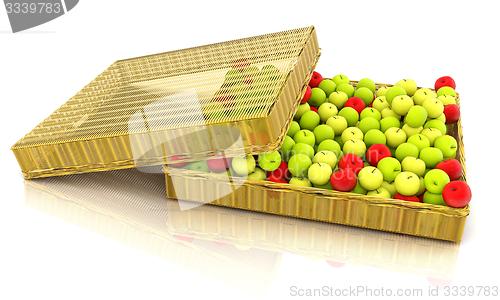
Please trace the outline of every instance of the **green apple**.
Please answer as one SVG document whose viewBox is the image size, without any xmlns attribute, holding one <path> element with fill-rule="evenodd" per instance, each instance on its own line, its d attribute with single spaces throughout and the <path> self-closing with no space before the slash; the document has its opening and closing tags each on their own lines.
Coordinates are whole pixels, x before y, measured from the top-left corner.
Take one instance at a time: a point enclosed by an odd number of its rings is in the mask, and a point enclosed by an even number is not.
<svg viewBox="0 0 500 300">
<path fill-rule="evenodd" d="M 407 137 L 411 136 L 415 134 L 419 134 L 423 129 L 423 126 L 417 127 L 416 128 L 412 127 L 407 124 L 404 124 L 402 128 L 405 132 L 407 136 Z"/>
<path fill-rule="evenodd" d="M 385 96 L 379 96 L 381 97 L 377 97 L 373 102 L 372 107 L 376 109 L 380 112 L 382 112 L 382 110 L 390 106 L 388 102 L 386 101 Z"/>
<path fill-rule="evenodd" d="M 329 97 L 331 93 L 335 91 L 336 89 L 336 85 L 333 81 L 328 79 L 325 79 L 321 81 L 318 87 L 324 91 L 326 95 L 326 97 Z"/>
<path fill-rule="evenodd" d="M 273 151 L 275 152 L 259 154 L 258 157 L 258 161 L 259 167 L 266 171 L 273 171 L 277 169 L 280 166 L 281 162 L 281 156 L 279 152 L 277 151 Z M 292 146 L 292 150 L 293 152 L 293 148 Z"/>
<path fill-rule="evenodd" d="M 389 117 L 394 117 L 398 119 L 401 119 L 401 116 L 396 113 L 392 108 L 393 107 L 385 107 L 381 112 L 382 119 Z"/>
<path fill-rule="evenodd" d="M 313 183 L 313 187 L 316 188 L 324 189 L 329 190 L 333 190 L 332 186 L 331 185 L 329 181 L 328 183 L 327 183 L 323 185 L 314 185 Z"/>
<path fill-rule="evenodd" d="M 294 116 L 294 120 L 300 120 L 302 116 L 305 112 L 311 111 L 310 106 L 307 102 L 306 103 L 300 104 Z"/>
<path fill-rule="evenodd" d="M 408 138 L 407 142 L 412 144 L 414 145 L 418 148 L 419 152 L 419 154 L 422 150 L 423 149 L 431 146 L 429 139 L 427 136 L 420 134 L 413 134 Z"/>
<path fill-rule="evenodd" d="M 336 141 L 340 146 L 342 148 L 344 144 L 342 140 L 341 136 L 335 136 L 334 141 Z"/>
<path fill-rule="evenodd" d="M 338 114 L 338 110 L 336 106 L 333 104 L 329 102 L 326 102 L 321 105 L 318 110 L 318 113 L 320 117 L 320 119 L 322 123 L 326 123 L 327 119 Z"/>
<path fill-rule="evenodd" d="M 383 181 L 381 185 L 381 188 L 385 188 L 390 194 L 390 198 L 393 198 L 397 192 L 396 190 L 394 181 L 389 182 L 387 181 Z"/>
<path fill-rule="evenodd" d="M 411 172 L 400 172 L 396 177 L 394 181 L 395 181 L 395 186 L 398 193 L 405 196 L 409 196 L 414 195 L 419 191 L 420 187 L 420 182 L 419 177 L 415 174 Z"/>
<path fill-rule="evenodd" d="M 423 102 L 422 106 L 427 112 L 428 117 L 433 119 L 438 117 L 442 114 L 444 110 L 444 106 L 441 101 L 436 98 L 428 98 Z"/>
<path fill-rule="evenodd" d="M 237 83 L 242 81 L 243 79 L 243 75 L 241 71 L 234 69 L 232 69 L 228 71 L 225 76 L 225 81 L 224 83 L 229 86 Z"/>
<path fill-rule="evenodd" d="M 287 135 L 293 138 L 296 133 L 301 130 L 299 123 L 296 121 L 292 121 L 292 122 L 287 132 Z"/>
<path fill-rule="evenodd" d="M 385 86 L 381 86 L 377 89 L 376 94 L 377 99 L 379 97 L 385 96 L 389 87 Z"/>
<path fill-rule="evenodd" d="M 209 168 L 206 160 L 202 160 L 204 161 L 191 162 L 187 164 L 186 169 L 202 172 L 210 172 L 210 170 Z"/>
<path fill-rule="evenodd" d="M 369 117 L 367 117 L 359 121 L 358 126 L 359 129 L 365 134 L 370 130 L 375 129 L 379 130 L 380 128 L 380 123 L 375 118 Z"/>
<path fill-rule="evenodd" d="M 433 128 L 437 129 L 442 133 L 440 134 L 445 135 L 447 132 L 447 126 L 441 121 L 437 119 L 431 119 L 424 124 L 424 129 L 429 128 Z"/>
<path fill-rule="evenodd" d="M 337 157 L 335 153 L 331 151 L 324 150 L 322 151 L 317 152 L 313 158 L 313 163 L 325 163 L 329 165 L 332 169 L 332 170 L 336 167 L 338 160 L 337 162 Z"/>
<path fill-rule="evenodd" d="M 262 180 L 266 180 L 267 176 L 265 172 L 261 169 L 257 167 L 256 167 L 252 173 L 248 174 L 248 179 Z"/>
<path fill-rule="evenodd" d="M 393 197 L 387 189 L 381 186 L 382 187 L 376 188 L 378 189 L 372 190 L 367 192 L 366 195 L 373 196 L 375 196 L 383 198 L 389 198 L 389 199 Z"/>
<path fill-rule="evenodd" d="M 417 105 L 415 105 L 410 108 L 405 118 L 405 123 L 409 125 L 414 128 L 419 127 L 424 125 L 427 119 L 427 113 L 426 109 L 421 106 Z"/>
<path fill-rule="evenodd" d="M 413 100 L 416 105 L 422 105 L 425 100 L 429 98 L 436 98 L 437 96 L 437 94 L 431 90 L 427 88 L 420 88 L 422 89 L 418 89 L 413 96 Z"/>
<path fill-rule="evenodd" d="M 324 140 L 319 144 L 317 148 L 317 152 L 324 151 L 324 150 L 329 151 L 330 151 L 336 154 L 338 159 L 339 150 L 340 151 L 341 151 L 341 147 L 340 146 L 336 141 L 332 140 Z"/>
<path fill-rule="evenodd" d="M 443 160 L 443 155 L 440 149 L 433 147 L 427 147 L 429 148 L 425 148 L 420 151 L 419 158 L 423 160 L 425 163 L 427 168 L 435 168 L 437 164 Z"/>
<path fill-rule="evenodd" d="M 315 137 L 314 133 L 309 130 L 305 129 L 302 129 L 294 135 L 293 140 L 294 138 L 295 143 L 304 143 L 310 145 L 311 147 L 315 145 Z"/>
<path fill-rule="evenodd" d="M 312 184 L 307 177 L 292 177 L 289 182 L 289 184 L 301 186 L 308 187 L 312 187 Z"/>
<path fill-rule="evenodd" d="M 453 159 L 456 155 L 457 149 L 457 143 L 456 139 L 452 136 L 448 135 L 444 135 L 439 137 L 434 141 L 434 147 L 440 149 L 444 157 L 453 157 Z"/>
<path fill-rule="evenodd" d="M 376 129 L 372 129 L 370 130 L 364 134 L 364 141 L 366 145 L 367 148 L 370 148 L 372 145 L 377 144 L 386 144 L 386 138 L 385 134 L 381 131 Z"/>
<path fill-rule="evenodd" d="M 407 95 L 406 90 L 402 87 L 396 85 L 391 87 L 390 87 L 385 94 L 386 100 L 391 106 L 392 104 L 392 102 L 395 97 L 403 95 Z"/>
<path fill-rule="evenodd" d="M 450 179 L 448 175 L 445 171 L 438 169 L 434 169 L 430 171 L 425 175 L 424 180 L 425 188 L 430 192 L 436 194 L 441 194 L 446 184 L 450 183 Z"/>
<path fill-rule="evenodd" d="M 347 94 L 348 98 L 349 98 L 353 97 L 355 90 L 355 89 L 351 84 L 347 83 L 342 83 L 339 85 L 337 85 L 337 91 L 341 91 Z"/>
<path fill-rule="evenodd" d="M 385 132 L 388 129 L 392 127 L 399 127 L 401 123 L 400 122 L 398 118 L 391 116 L 383 118 L 380 122 L 380 130 L 385 133 Z"/>
<path fill-rule="evenodd" d="M 396 127 L 392 127 L 388 129 L 387 129 L 384 134 L 386 135 L 387 143 L 387 145 L 391 147 L 396 148 L 401 144 L 405 142 L 407 138 L 406 133 L 400 128 Z"/>
<path fill-rule="evenodd" d="M 367 191 L 367 190 L 362 187 L 358 179 L 355 188 L 350 192 L 353 193 L 362 195 L 366 195 Z"/>
<path fill-rule="evenodd" d="M 359 128 L 355 127 L 348 127 L 347 129 L 343 131 L 341 136 L 342 140 L 343 144 L 344 143 L 348 140 L 352 139 L 356 139 L 363 140 L 364 135 L 362 131 Z"/>
<path fill-rule="evenodd" d="M 444 201 L 444 200 L 441 193 L 437 194 L 426 191 L 423 197 L 423 201 L 424 203 L 437 205 L 448 206 Z"/>
<path fill-rule="evenodd" d="M 442 114 L 437 118 L 435 119 L 440 121 L 442 121 L 440 122 L 446 123 L 446 117 L 444 113 Z M 427 121 L 429 121 L 428 119 Z"/>
<path fill-rule="evenodd" d="M 314 129 L 313 133 L 315 136 L 315 138 L 316 144 L 320 144 L 323 141 L 329 139 L 333 139 L 335 136 L 334 130 L 330 126 L 323 124 L 318 126 Z"/>
<path fill-rule="evenodd" d="M 351 153 L 356 155 L 362 158 L 365 154 L 366 150 L 366 146 L 363 140 L 357 139 L 350 139 L 345 142 L 343 146 L 343 152 L 347 154 Z"/>
<path fill-rule="evenodd" d="M 399 95 L 401 96 L 396 96 L 393 100 L 391 106 L 394 112 L 401 116 L 405 116 L 412 107 L 414 107 L 414 103 L 412 99 L 409 96 L 405 95 Z"/>
<path fill-rule="evenodd" d="M 420 185 L 419 191 L 414 195 L 417 196 L 417 197 L 421 195 L 425 192 L 426 188 L 425 190 L 424 178 L 423 177 L 419 177 Z"/>
<path fill-rule="evenodd" d="M 306 155 L 312 160 L 313 157 L 315 152 L 314 153 L 314 148 L 308 144 L 302 143 L 296 143 L 292 148 L 292 156 L 294 156 L 300 153 Z"/>
<path fill-rule="evenodd" d="M 420 134 L 428 138 L 431 147 L 432 146 L 434 145 L 434 141 L 440 136 L 442 136 L 442 134 L 440 130 L 433 128 L 424 128 L 421 132 Z"/>
<path fill-rule="evenodd" d="M 314 163 L 309 167 L 308 172 L 308 178 L 311 182 L 312 184 L 317 185 L 324 185 L 329 182 L 330 178 L 332 174 L 332 169 L 329 164 L 317 162 L 319 163 Z"/>
<path fill-rule="evenodd" d="M 331 93 L 328 99 L 328 101 L 336 106 L 338 110 L 342 109 L 348 99 L 348 97 L 346 93 L 341 91 L 336 91 L 332 93 Z"/>
<path fill-rule="evenodd" d="M 379 111 L 375 108 L 369 107 L 367 107 L 361 111 L 360 116 L 360 120 L 361 120 L 367 117 L 371 117 L 379 121 L 382 119 L 380 111 Z"/>
<path fill-rule="evenodd" d="M 376 89 L 376 85 L 375 84 L 371 79 L 367 78 L 362 78 L 364 79 L 359 80 L 356 86 L 357 89 L 363 87 L 367 88 L 373 93 L 375 93 Z"/>
<path fill-rule="evenodd" d="M 356 124 L 359 120 L 359 115 L 357 111 L 354 108 L 350 107 L 344 107 L 339 111 L 338 115 L 344 117 L 350 127 L 355 126 Z"/>
<path fill-rule="evenodd" d="M 366 106 L 368 106 L 373 100 L 373 93 L 369 88 L 363 87 L 357 87 L 354 93 L 354 97 L 357 97 L 363 100 Z"/>
<path fill-rule="evenodd" d="M 438 97 L 444 95 L 450 96 L 454 98 L 456 98 L 456 91 L 451 87 L 447 86 L 443 86 L 437 91 L 437 95 Z"/>
<path fill-rule="evenodd" d="M 332 80 L 338 87 L 341 84 L 349 84 L 350 82 L 348 77 L 342 74 L 338 74 L 332 78 Z"/>
<path fill-rule="evenodd" d="M 235 157 L 232 159 L 231 166 L 233 170 L 237 175 L 242 176 L 247 176 L 254 171 L 256 167 L 256 163 L 254 158 L 251 154 L 247 156 L 243 157 Z"/>
<path fill-rule="evenodd" d="M 396 159 L 392 157 L 385 157 L 378 162 L 377 167 L 381 172 L 383 176 L 383 180 L 386 181 L 390 182 L 394 181 L 396 177 L 401 171 L 401 166 L 400 162 Z"/>
<path fill-rule="evenodd" d="M 319 114 L 314 111 L 309 111 L 304 113 L 300 119 L 299 124 L 302 129 L 306 129 L 312 131 L 320 124 L 320 118 Z"/>
<path fill-rule="evenodd" d="M 456 103 L 455 97 L 453 97 L 449 95 L 442 95 L 437 97 L 437 99 L 441 101 L 443 105 L 457 104 Z"/>
<path fill-rule="evenodd" d="M 364 189 L 369 190 L 374 190 L 380 187 L 382 183 L 383 179 L 383 175 L 380 170 L 375 167 L 371 166 L 367 166 L 369 167 L 364 167 L 358 174 L 358 179 L 360 184 Z"/>
<path fill-rule="evenodd" d="M 406 172 L 411 172 L 415 174 L 420 177 L 423 177 L 426 169 L 426 165 L 424 161 L 418 158 L 410 156 L 406 156 L 401 162 L 402 170 Z"/>
<path fill-rule="evenodd" d="M 326 125 L 330 126 L 333 129 L 336 136 L 340 136 L 343 132 L 348 126 L 347 120 L 342 116 L 335 116 L 328 118 L 326 122 Z"/>
<path fill-rule="evenodd" d="M 406 142 L 401 144 L 396 148 L 395 154 L 396 158 L 401 162 L 407 157 L 413 157 L 418 158 L 419 156 L 419 152 L 418 147 L 410 143 Z"/>
<path fill-rule="evenodd" d="M 293 147 L 296 143 L 295 142 L 291 137 L 287 135 L 284 139 L 282 145 L 279 150 L 284 161 L 288 161 L 291 155 L 291 151 Z"/>
<path fill-rule="evenodd" d="M 417 85 L 414 80 L 410 79 L 403 79 L 394 84 L 397 86 L 399 86 L 405 89 L 407 95 L 411 97 L 412 96 L 414 95 L 417 89 Z"/>
<path fill-rule="evenodd" d="M 293 155 L 290 159 L 288 164 L 288 168 L 293 177 L 300 177 L 302 178 L 307 176 L 309 167 L 312 165 L 312 160 L 307 155 L 300 153 Z"/>
<path fill-rule="evenodd" d="M 311 94 L 310 98 L 307 103 L 312 106 L 316 107 L 317 108 L 326 101 L 326 94 L 322 89 L 318 88 L 312 88 L 311 90 Z"/>
</svg>

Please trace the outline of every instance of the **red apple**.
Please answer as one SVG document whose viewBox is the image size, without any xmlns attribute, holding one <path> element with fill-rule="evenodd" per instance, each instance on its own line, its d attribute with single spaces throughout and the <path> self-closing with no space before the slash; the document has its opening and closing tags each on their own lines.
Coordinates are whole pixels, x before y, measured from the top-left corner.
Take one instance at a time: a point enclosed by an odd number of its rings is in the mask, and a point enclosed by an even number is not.
<svg viewBox="0 0 500 300">
<path fill-rule="evenodd" d="M 356 186 L 357 182 L 357 179 L 355 174 L 353 170 L 349 168 L 345 168 L 347 169 L 341 169 L 335 172 L 331 175 L 330 182 L 333 189 L 339 191 L 345 192 L 349 192 L 353 190 Z"/>
<path fill-rule="evenodd" d="M 396 199 L 408 201 L 413 202 L 420 202 L 418 197 L 414 195 L 409 196 L 405 196 L 398 193 L 397 192 L 393 198 Z"/>
<path fill-rule="evenodd" d="M 231 162 L 231 158 L 227 158 L 220 156 L 214 156 L 216 157 L 207 160 L 207 164 L 209 168 L 212 172 L 219 173 L 226 171 L 229 167 Z"/>
<path fill-rule="evenodd" d="M 344 266 L 345 264 L 346 263 L 332 261 L 328 260 L 325 261 L 331 266 L 335 268 L 339 268 Z"/>
<path fill-rule="evenodd" d="M 227 245 L 227 243 L 216 241 L 212 241 L 213 243 L 219 246 L 223 246 Z"/>
<path fill-rule="evenodd" d="M 253 82 L 253 76 L 249 75 L 245 75 L 247 76 L 244 76 L 242 80 L 243 82 L 249 84 L 250 86 Z"/>
<path fill-rule="evenodd" d="M 181 168 L 187 165 L 187 162 L 180 162 L 176 163 L 170 163 L 167 165 L 173 167 L 177 168 Z M 176 161 L 184 158 L 180 156 L 173 156 L 168 160 L 172 161 Z"/>
<path fill-rule="evenodd" d="M 321 74 L 315 71 L 314 71 L 310 80 L 309 85 L 312 88 L 318 87 L 321 82 L 322 80 L 323 82 L 323 78 Z"/>
<path fill-rule="evenodd" d="M 266 172 L 267 177 L 272 177 L 284 179 L 286 180 L 291 178 L 291 174 L 288 168 L 288 166 L 286 162 L 285 161 L 281 161 L 281 163 L 279 167 L 275 170 Z"/>
<path fill-rule="evenodd" d="M 446 124 L 452 124 L 458 121 L 460 117 L 460 111 L 459 107 L 455 104 L 451 104 L 444 106 L 444 110 L 443 112 L 446 118 Z"/>
<path fill-rule="evenodd" d="M 225 94 L 221 94 L 214 98 L 213 101 L 221 102 L 225 109 L 230 110 L 232 110 L 235 106 L 235 99 L 233 96 Z"/>
<path fill-rule="evenodd" d="M 285 179 L 284 181 L 284 179 L 272 176 L 269 177 L 265 180 L 277 183 L 285 183 L 285 184 L 287 183 Z"/>
<path fill-rule="evenodd" d="M 339 160 L 338 167 L 341 169 L 349 169 L 353 170 L 356 175 L 364 168 L 364 164 L 361 158 L 353 153 L 349 153 L 345 155 Z"/>
<path fill-rule="evenodd" d="M 444 202 L 450 207 L 459 208 L 466 206 L 470 201 L 472 197 L 471 190 L 467 183 L 462 181 L 456 180 L 452 181 L 445 185 L 442 194 Z"/>
<path fill-rule="evenodd" d="M 435 83 L 435 88 L 436 92 L 442 87 L 446 86 L 456 89 L 456 85 L 454 79 L 449 76 L 442 76 L 444 77 L 440 77 Z"/>
<path fill-rule="evenodd" d="M 258 145 L 267 144 L 269 143 L 269 139 L 267 135 L 264 132 L 260 131 L 256 131 L 249 134 L 249 138 L 252 145 Z"/>
<path fill-rule="evenodd" d="M 188 242 L 192 242 L 194 239 L 195 238 L 189 237 L 178 235 L 172 235 L 175 237 L 180 240 Z"/>
<path fill-rule="evenodd" d="M 438 169 L 445 171 L 448 175 L 451 181 L 460 179 L 462 175 L 463 170 L 461 165 L 459 161 L 455 159 L 449 159 L 441 162 L 437 164 L 435 168 Z"/>
<path fill-rule="evenodd" d="M 318 113 L 318 109 L 316 107 L 310 106 L 310 110 L 315 112 Z"/>
<path fill-rule="evenodd" d="M 306 91 L 301 101 L 301 104 L 306 103 L 310 98 L 312 93 L 311 88 L 308 84 L 306 87 Z"/>
<path fill-rule="evenodd" d="M 419 196 L 418 197 L 420 203 L 424 203 L 423 200 L 424 195 L 427 191 L 427 189 L 424 189 L 424 192 Z"/>
<path fill-rule="evenodd" d="M 366 152 L 366 159 L 371 166 L 377 167 L 379 161 L 384 158 L 387 157 L 391 157 L 391 152 L 389 148 L 386 145 L 382 144 L 373 144 Z"/>
<path fill-rule="evenodd" d="M 232 64 L 232 68 L 235 69 L 239 70 L 241 73 L 245 67 L 250 66 L 250 64 L 246 59 L 242 58 L 237 60 Z"/>
<path fill-rule="evenodd" d="M 352 97 L 348 99 L 345 104 L 344 107 L 351 107 L 353 108 L 360 114 L 362 110 L 366 108 L 366 106 L 364 102 L 361 98 L 357 97 Z"/>
</svg>

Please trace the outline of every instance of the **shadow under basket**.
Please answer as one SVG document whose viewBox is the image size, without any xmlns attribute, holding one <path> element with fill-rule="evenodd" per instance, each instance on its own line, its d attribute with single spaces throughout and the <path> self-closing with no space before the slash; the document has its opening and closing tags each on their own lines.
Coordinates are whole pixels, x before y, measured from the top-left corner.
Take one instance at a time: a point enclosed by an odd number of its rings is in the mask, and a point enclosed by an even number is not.
<svg viewBox="0 0 500 300">
<path fill-rule="evenodd" d="M 421 203 L 334 191 L 311 187 L 307 187 L 234 177 L 223 174 L 206 173 L 184 169 L 166 168 L 166 192 L 168 198 L 187 200 L 198 204 L 203 203 L 286 216 L 347 225 L 412 235 L 457 242 L 461 241 L 466 220 L 470 212 L 469 205 L 462 208 L 455 208 L 431 204 Z M 461 122 L 461 118 L 457 123 L 448 125 L 448 134 L 454 137 L 458 143 L 456 158 L 462 165 L 463 171 L 460 180 L 466 181 L 465 157 Z M 393 86 L 385 84 L 377 84 L 378 86 Z M 459 99 L 458 94 L 456 100 L 459 107 Z"/>
</svg>

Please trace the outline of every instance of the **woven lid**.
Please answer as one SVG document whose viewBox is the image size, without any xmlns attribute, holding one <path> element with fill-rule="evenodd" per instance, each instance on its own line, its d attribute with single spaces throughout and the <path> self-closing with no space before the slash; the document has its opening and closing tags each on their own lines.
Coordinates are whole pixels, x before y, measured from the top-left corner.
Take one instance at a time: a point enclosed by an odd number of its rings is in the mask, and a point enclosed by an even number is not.
<svg viewBox="0 0 500 300">
<path fill-rule="evenodd" d="M 14 153 L 26 178 L 32 178 L 164 164 L 174 160 L 193 161 L 223 152 L 228 157 L 245 154 L 255 154 L 277 150 L 281 144 L 320 54 L 314 26 L 304 28 L 175 51 L 117 61 L 70 99 L 12 147 Z"/>
</svg>

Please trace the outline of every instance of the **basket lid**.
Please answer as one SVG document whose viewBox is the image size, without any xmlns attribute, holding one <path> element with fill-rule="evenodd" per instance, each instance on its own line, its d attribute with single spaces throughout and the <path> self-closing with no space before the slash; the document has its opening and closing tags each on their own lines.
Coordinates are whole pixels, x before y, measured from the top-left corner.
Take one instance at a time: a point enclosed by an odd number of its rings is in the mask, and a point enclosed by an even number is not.
<svg viewBox="0 0 500 300">
<path fill-rule="evenodd" d="M 280 146 L 303 94 L 308 81 L 320 55 L 315 30 L 313 26 L 303 28 L 186 49 L 117 61 L 97 77 L 14 145 L 11 149 L 14 153 L 26 178 L 32 178 L 164 164 L 174 161 L 193 161 L 223 152 L 228 157 L 245 154 L 255 154 L 277 150 Z"/>
</svg>

